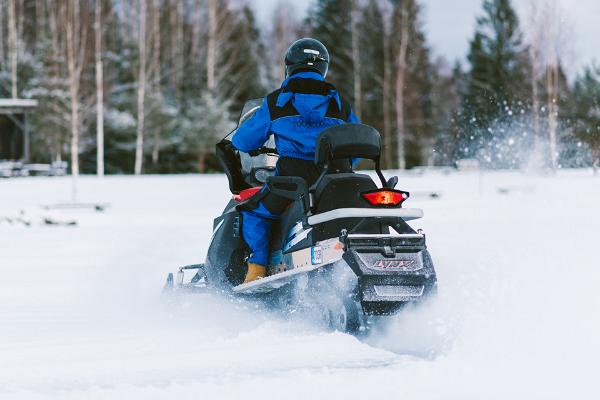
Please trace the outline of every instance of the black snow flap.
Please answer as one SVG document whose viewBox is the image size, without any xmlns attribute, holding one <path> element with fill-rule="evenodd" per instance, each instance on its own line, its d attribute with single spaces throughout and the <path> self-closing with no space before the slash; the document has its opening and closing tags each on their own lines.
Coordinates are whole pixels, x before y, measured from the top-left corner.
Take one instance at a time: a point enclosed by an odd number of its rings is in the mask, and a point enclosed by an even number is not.
<svg viewBox="0 0 600 400">
<path fill-rule="evenodd" d="M 345 251 L 343 258 L 358 277 L 358 285 L 359 299 L 365 313 L 372 315 L 386 315 L 396 311 L 406 304 L 419 301 L 435 290 L 437 284 L 435 272 L 428 252 L 426 248 L 424 236 L 411 234 L 402 236 L 384 235 L 377 237 L 373 235 L 350 235 L 344 238 Z"/>
</svg>

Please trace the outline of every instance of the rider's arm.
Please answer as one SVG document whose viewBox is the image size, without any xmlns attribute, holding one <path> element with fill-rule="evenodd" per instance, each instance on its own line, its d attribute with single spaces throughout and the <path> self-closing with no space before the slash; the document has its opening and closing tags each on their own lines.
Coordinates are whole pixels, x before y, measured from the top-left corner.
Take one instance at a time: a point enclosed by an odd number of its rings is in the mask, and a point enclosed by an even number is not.
<svg viewBox="0 0 600 400">
<path fill-rule="evenodd" d="M 232 142 L 235 148 L 240 151 L 247 152 L 258 149 L 265 143 L 269 136 L 270 132 L 270 123 L 271 121 L 266 98 L 262 104 L 251 118 L 247 120 L 238 128 L 233 137 Z"/>
</svg>

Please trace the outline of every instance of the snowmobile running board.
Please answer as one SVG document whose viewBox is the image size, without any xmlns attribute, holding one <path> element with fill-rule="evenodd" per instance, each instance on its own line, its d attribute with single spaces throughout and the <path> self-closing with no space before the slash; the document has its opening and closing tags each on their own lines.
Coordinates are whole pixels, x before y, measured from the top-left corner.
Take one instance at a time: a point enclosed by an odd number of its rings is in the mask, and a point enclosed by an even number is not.
<svg viewBox="0 0 600 400">
<path fill-rule="evenodd" d="M 234 293 L 246 294 L 265 293 L 285 285 L 293 280 L 297 275 L 307 273 L 315 270 L 321 267 L 321 265 L 310 265 L 296 268 L 260 279 L 245 284 L 241 284 L 233 288 Z"/>
<path fill-rule="evenodd" d="M 341 208 L 314 215 L 308 217 L 308 224 L 312 226 L 324 223 L 333 220 L 345 218 L 358 218 L 381 217 L 399 217 L 406 221 L 422 218 L 424 215 L 423 210 L 415 208 L 403 209 L 381 209 L 359 208 Z"/>
<path fill-rule="evenodd" d="M 344 252 L 342 244 L 338 238 L 333 238 L 319 242 L 314 246 L 301 249 L 293 252 L 281 254 L 271 260 L 277 260 L 272 267 L 269 268 L 270 275 L 255 281 L 233 287 L 234 293 L 246 294 L 265 293 L 281 287 L 289 283 L 299 275 L 307 273 L 333 264 L 341 260 Z"/>
</svg>

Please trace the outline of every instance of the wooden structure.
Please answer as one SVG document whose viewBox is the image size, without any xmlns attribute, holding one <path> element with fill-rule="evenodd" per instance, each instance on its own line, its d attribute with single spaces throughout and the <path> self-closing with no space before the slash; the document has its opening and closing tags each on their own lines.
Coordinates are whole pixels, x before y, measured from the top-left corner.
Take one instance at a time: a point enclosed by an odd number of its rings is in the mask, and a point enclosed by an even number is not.
<svg viewBox="0 0 600 400">
<path fill-rule="evenodd" d="M 0 160 L 8 160 L 28 162 L 30 157 L 30 134 L 27 114 L 36 110 L 39 101 L 30 99 L 0 99 Z"/>
</svg>

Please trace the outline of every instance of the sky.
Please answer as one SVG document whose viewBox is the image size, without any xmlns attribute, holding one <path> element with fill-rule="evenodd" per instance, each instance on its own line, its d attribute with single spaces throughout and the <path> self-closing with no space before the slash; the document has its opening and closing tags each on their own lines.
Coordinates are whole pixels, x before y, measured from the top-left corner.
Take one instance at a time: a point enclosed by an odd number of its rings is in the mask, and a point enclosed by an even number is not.
<svg viewBox="0 0 600 400">
<path fill-rule="evenodd" d="M 482 13 L 482 0 L 420 0 L 419 2 L 423 7 L 423 20 L 428 42 L 432 48 L 435 56 L 442 56 L 452 63 L 456 60 L 465 63 L 470 40 L 475 29 L 476 17 Z M 564 16 L 566 23 L 572 25 L 573 35 L 572 57 L 566 64 L 567 73 L 572 77 L 593 61 L 600 63 L 600 44 L 598 40 L 600 36 L 600 0 L 558 0 L 564 11 Z M 258 18 L 261 23 L 268 24 L 273 10 L 280 0 L 252 0 L 258 13 Z M 532 0 L 513 0 L 513 5 L 517 10 L 521 19 L 522 28 L 526 20 L 527 12 Z M 303 15 L 314 0 L 291 0 L 299 15 Z"/>
</svg>

